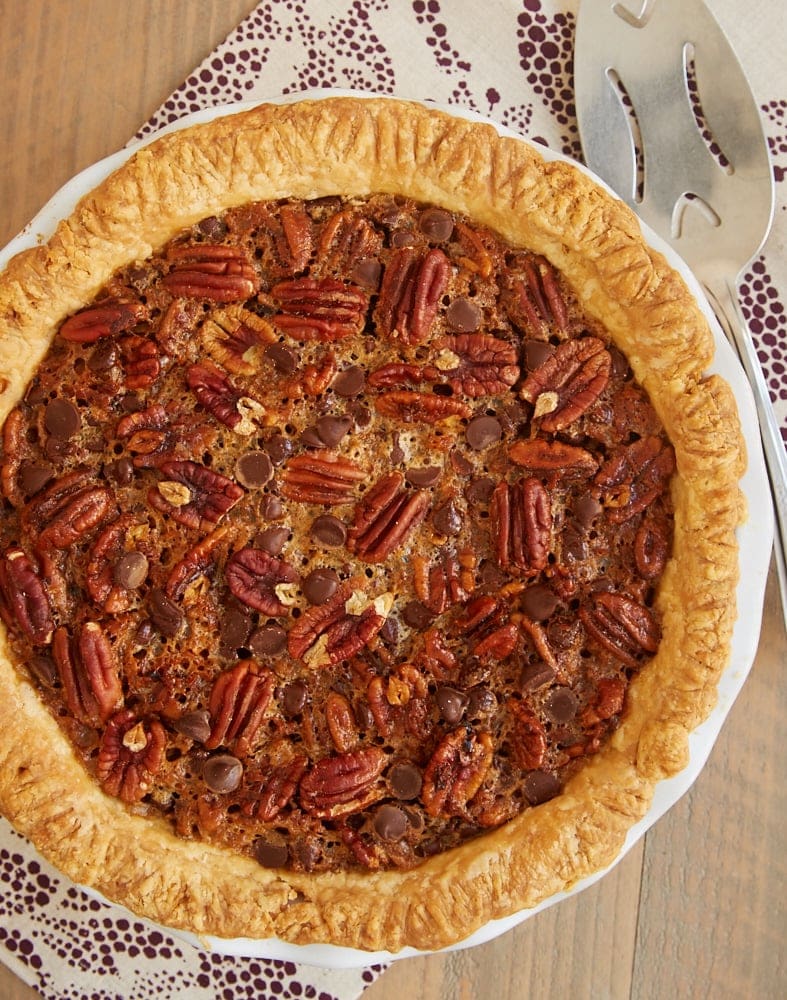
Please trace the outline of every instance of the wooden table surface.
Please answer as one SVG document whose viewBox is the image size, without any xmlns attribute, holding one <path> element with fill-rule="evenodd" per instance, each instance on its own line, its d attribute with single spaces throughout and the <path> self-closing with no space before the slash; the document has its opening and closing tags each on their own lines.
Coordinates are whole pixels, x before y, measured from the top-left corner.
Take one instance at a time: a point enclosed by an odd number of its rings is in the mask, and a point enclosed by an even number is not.
<svg viewBox="0 0 787 1000">
<path fill-rule="evenodd" d="M 496 941 L 465 952 L 398 962 L 364 995 L 369 1000 L 398 1000 L 403 997 L 511 1000 L 515 998 L 693 998 L 774 998 L 787 995 L 784 828 L 787 815 L 784 721 L 787 716 L 787 646 L 775 578 L 771 571 L 759 650 L 749 679 L 700 778 L 689 793 L 605 879 L 580 895 L 535 917 Z M 0 0 L 0 78 L 3 84 L 0 105 L 0 246 L 13 236 L 68 178 L 85 166 L 121 147 L 170 93 L 254 5 L 252 0 Z M 0 965 L 0 999 L 29 1000 L 37 995 Z"/>
</svg>

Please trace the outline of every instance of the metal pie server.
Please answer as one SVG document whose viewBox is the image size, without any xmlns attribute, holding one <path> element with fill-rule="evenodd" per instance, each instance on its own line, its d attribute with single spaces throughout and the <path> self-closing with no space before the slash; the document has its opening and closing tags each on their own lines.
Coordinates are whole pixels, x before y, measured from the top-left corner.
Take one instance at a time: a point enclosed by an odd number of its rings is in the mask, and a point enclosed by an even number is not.
<svg viewBox="0 0 787 1000">
<path fill-rule="evenodd" d="M 613 188 L 645 222 L 672 245 L 698 278 L 723 329 L 736 350 L 754 394 L 776 515 L 774 550 L 787 627 L 787 455 L 754 344 L 738 303 L 737 282 L 768 236 L 774 211 L 774 185 L 766 138 L 750 86 L 723 31 L 701 0 L 580 0 L 575 45 L 575 97 L 580 136 L 587 165 Z"/>
</svg>

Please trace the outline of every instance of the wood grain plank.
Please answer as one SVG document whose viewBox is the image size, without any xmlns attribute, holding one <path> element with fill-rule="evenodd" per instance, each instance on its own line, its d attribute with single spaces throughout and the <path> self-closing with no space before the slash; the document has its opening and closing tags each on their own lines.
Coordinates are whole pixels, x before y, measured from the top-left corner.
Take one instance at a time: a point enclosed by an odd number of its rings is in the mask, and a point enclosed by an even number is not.
<svg viewBox="0 0 787 1000">
<path fill-rule="evenodd" d="M 701 776 L 683 800 L 651 831 L 646 840 L 642 901 L 633 988 L 634 997 L 730 1000 L 752 997 L 767 1000 L 787 995 L 785 947 L 787 864 L 784 829 L 787 818 L 786 754 L 783 723 L 787 713 L 787 685 L 783 682 L 787 648 L 783 627 L 779 627 L 778 590 L 772 573 L 766 599 L 766 619 L 774 625 L 764 630 L 756 662 Z"/>
<path fill-rule="evenodd" d="M 165 3 L 143 0 L 123 4 L 113 0 L 65 0 L 61 2 L 0 0 L 0 23 L 14 26 L 0 37 L 3 95 L 0 110 L 3 140 L 0 151 L 0 246 L 6 243 L 59 187 L 79 170 L 122 147 L 189 73 L 255 6 L 254 0 L 169 0 Z"/>
<path fill-rule="evenodd" d="M 418 995 L 424 998 L 456 998 L 460 1000 L 520 1000 L 527 995 L 543 1000 L 600 1000 L 626 1000 L 630 996 L 642 862 L 642 845 L 637 845 L 605 878 L 593 886 L 531 918 L 502 937 L 471 949 L 396 962 L 364 995 L 364 1000 L 398 1000 L 412 994 L 413 983 L 423 983 Z"/>
</svg>

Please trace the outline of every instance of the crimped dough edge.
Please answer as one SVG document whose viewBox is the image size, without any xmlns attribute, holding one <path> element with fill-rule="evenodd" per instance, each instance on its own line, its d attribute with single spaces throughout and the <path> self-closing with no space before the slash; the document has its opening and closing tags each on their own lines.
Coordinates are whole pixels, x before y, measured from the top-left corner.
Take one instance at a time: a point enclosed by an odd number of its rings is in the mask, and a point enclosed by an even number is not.
<svg viewBox="0 0 787 1000">
<path fill-rule="evenodd" d="M 664 635 L 659 652 L 630 686 L 627 713 L 606 747 L 568 783 L 562 794 L 495 830 L 406 872 L 305 874 L 271 871 L 221 848 L 178 838 L 162 820 L 135 815 L 91 780 L 29 682 L 13 666 L 4 631 L 0 635 L 0 809 L 63 873 L 154 921 L 202 935 L 280 939 L 297 944 L 327 943 L 367 950 L 440 949 L 464 938 L 489 921 L 531 907 L 614 862 L 632 825 L 646 814 L 656 782 L 679 771 L 688 761 L 688 735 L 714 705 L 717 681 L 728 661 L 738 575 L 736 528 L 746 513 L 737 483 L 745 468 L 744 447 L 732 392 L 721 378 L 703 376 L 713 354 L 712 334 L 681 277 L 644 242 L 635 216 L 580 171 L 562 162 L 545 162 L 530 145 L 497 135 L 495 129 L 401 100 L 338 98 L 263 106 L 166 136 L 141 150 L 80 203 L 47 243 L 14 257 L 0 279 L 0 420 L 17 403 L 63 318 L 88 303 L 117 268 L 149 253 L 198 219 L 251 200 L 394 192 L 467 214 L 512 242 L 544 255 L 567 276 L 588 312 L 602 320 L 650 396 L 676 450 L 674 547 L 658 596 Z"/>
</svg>

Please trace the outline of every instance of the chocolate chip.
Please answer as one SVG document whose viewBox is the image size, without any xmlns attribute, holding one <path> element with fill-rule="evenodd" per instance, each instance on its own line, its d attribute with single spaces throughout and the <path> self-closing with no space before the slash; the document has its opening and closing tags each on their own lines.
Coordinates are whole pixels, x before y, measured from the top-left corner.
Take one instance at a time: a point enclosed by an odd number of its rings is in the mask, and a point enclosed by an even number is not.
<svg viewBox="0 0 787 1000">
<path fill-rule="evenodd" d="M 530 805 L 534 806 L 553 798 L 561 791 L 561 784 L 559 778 L 552 773 L 536 770 L 529 773 L 523 783 L 523 791 Z"/>
<path fill-rule="evenodd" d="M 379 287 L 382 268 L 380 261 L 375 258 L 364 258 L 356 263 L 351 272 L 350 277 L 353 282 L 363 287 L 373 291 Z"/>
<path fill-rule="evenodd" d="M 614 346 L 609 346 L 608 349 L 612 361 L 611 370 L 613 377 L 619 377 L 624 379 L 631 374 L 629 364 L 627 359 L 623 353 Z"/>
<path fill-rule="evenodd" d="M 282 707 L 285 714 L 291 717 L 299 714 L 303 709 L 306 704 L 308 696 L 308 690 L 304 682 L 296 680 L 285 687 L 282 699 Z"/>
<path fill-rule="evenodd" d="M 332 448 L 336 447 L 344 437 L 351 429 L 353 421 L 349 416 L 335 416 L 327 415 L 318 419 L 315 426 L 319 438 L 325 446 Z"/>
<path fill-rule="evenodd" d="M 564 724 L 573 720 L 576 715 L 579 705 L 579 699 L 570 687 L 557 687 L 545 700 L 544 707 L 551 720 L 558 724 Z"/>
<path fill-rule="evenodd" d="M 394 442 L 390 454 L 390 460 L 392 465 L 399 465 L 404 461 L 406 456 L 404 451 L 401 446 L 399 436 L 396 432 L 394 435 Z"/>
<path fill-rule="evenodd" d="M 103 372 L 107 371 L 116 363 L 117 357 L 117 345 L 111 340 L 103 340 L 98 343 L 91 353 L 88 359 L 87 364 L 88 369 L 94 372 Z"/>
<path fill-rule="evenodd" d="M 559 599 L 547 585 L 537 584 L 526 589 L 521 595 L 522 609 L 527 616 L 537 621 L 544 621 L 553 614 L 559 603 Z"/>
<path fill-rule="evenodd" d="M 127 413 L 131 413 L 138 412 L 144 409 L 145 404 L 136 393 L 128 393 L 121 397 L 119 403 L 121 410 Z"/>
<path fill-rule="evenodd" d="M 283 514 L 283 505 L 281 501 L 278 497 L 271 495 L 266 495 L 260 502 L 259 512 L 262 518 L 268 520 L 278 520 Z"/>
<path fill-rule="evenodd" d="M 473 450 L 480 451 L 499 441 L 502 435 L 502 427 L 500 422 L 496 417 L 484 415 L 472 419 L 466 429 L 466 438 L 468 443 Z"/>
<path fill-rule="evenodd" d="M 398 841 L 404 836 L 408 825 L 407 818 L 404 812 L 396 806 L 389 804 L 384 804 L 377 809 L 374 820 L 374 828 L 376 832 L 383 840 L 392 841 Z"/>
<path fill-rule="evenodd" d="M 488 688 L 480 687 L 471 690 L 468 694 L 468 700 L 466 714 L 468 719 L 476 719 L 480 717 L 490 715 L 497 707 L 497 699 L 493 691 Z"/>
<path fill-rule="evenodd" d="M 366 382 L 366 375 L 363 368 L 356 365 L 347 368 L 340 372 L 334 379 L 332 385 L 333 391 L 338 395 L 342 397 L 351 397 L 359 395 L 364 390 Z"/>
<path fill-rule="evenodd" d="M 489 477 L 474 477 L 470 482 L 465 489 L 465 496 L 470 503 L 475 504 L 485 504 L 490 501 L 496 485 L 494 480 Z"/>
<path fill-rule="evenodd" d="M 45 402 L 47 398 L 47 395 L 42 386 L 37 381 L 33 381 L 29 386 L 24 396 L 25 402 L 29 403 L 32 406 L 36 406 Z"/>
<path fill-rule="evenodd" d="M 400 248 L 414 246 L 416 242 L 415 236 L 410 230 L 404 229 L 400 229 L 392 232 L 390 239 L 390 244 L 392 248 Z"/>
<path fill-rule="evenodd" d="M 347 536 L 347 529 L 343 522 L 333 515 L 325 514 L 317 517 L 313 523 L 311 529 L 312 537 L 328 547 L 339 547 L 345 543 Z"/>
<path fill-rule="evenodd" d="M 294 445 L 288 438 L 281 434 L 274 434 L 265 441 L 264 448 L 270 457 L 271 461 L 276 465 L 281 465 L 290 457 L 294 449 Z"/>
<path fill-rule="evenodd" d="M 285 648 L 287 641 L 287 633 L 283 627 L 275 624 L 262 626 L 254 631 L 249 640 L 250 647 L 253 653 L 260 656 L 277 654 Z"/>
<path fill-rule="evenodd" d="M 131 459 L 125 457 L 107 464 L 104 468 L 105 474 L 119 485 L 129 485 L 132 481 L 134 477 L 134 466 Z"/>
<path fill-rule="evenodd" d="M 570 557 L 573 561 L 581 561 L 587 558 L 587 545 L 582 528 L 574 522 L 568 522 L 565 526 L 561 534 L 562 550 L 562 555 Z"/>
<path fill-rule="evenodd" d="M 452 215 L 447 211 L 437 208 L 428 208 L 421 212 L 418 221 L 419 228 L 431 241 L 442 242 L 450 239 L 454 229 L 454 220 Z"/>
<path fill-rule="evenodd" d="M 185 619 L 179 608 L 171 601 L 161 589 L 155 587 L 149 594 L 149 612 L 153 623 L 164 636 L 171 638 L 177 636 L 185 623 Z"/>
<path fill-rule="evenodd" d="M 317 448 L 323 448 L 324 444 L 315 426 L 312 426 L 305 429 L 300 436 L 300 443 L 306 447 Z"/>
<path fill-rule="evenodd" d="M 595 498 L 589 495 L 585 495 L 578 498 L 573 505 L 573 512 L 577 521 L 583 528 L 587 529 L 591 527 L 593 523 L 603 510 L 601 503 Z"/>
<path fill-rule="evenodd" d="M 210 713 L 205 709 L 200 709 L 187 712 L 173 723 L 174 730 L 197 743 L 205 743 L 209 738 L 211 731 Z"/>
<path fill-rule="evenodd" d="M 520 681 L 520 686 L 523 693 L 528 693 L 534 691 L 543 686 L 552 682 L 555 677 L 555 670 L 543 661 L 526 664 L 522 670 Z"/>
<path fill-rule="evenodd" d="M 326 603 L 335 593 L 340 584 L 339 575 L 331 569 L 318 568 L 309 573 L 302 581 L 301 585 L 304 596 L 313 605 L 321 605 Z"/>
<path fill-rule="evenodd" d="M 432 515 L 432 523 L 437 531 L 446 536 L 455 536 L 461 531 L 462 525 L 462 518 L 453 501 L 449 501 L 436 509 Z"/>
<path fill-rule="evenodd" d="M 375 727 L 375 723 L 374 716 L 369 707 L 365 702 L 357 702 L 353 707 L 353 713 L 357 724 L 360 730 L 365 731 L 372 731 Z"/>
<path fill-rule="evenodd" d="M 226 794 L 235 790 L 240 785 L 243 773 L 243 765 L 236 757 L 226 754 L 222 754 L 210 758 L 203 764 L 202 776 L 209 789 L 219 794 Z"/>
<path fill-rule="evenodd" d="M 465 708 L 467 704 L 467 697 L 461 692 L 449 687 L 444 686 L 437 689 L 435 696 L 435 700 L 443 717 L 450 725 L 454 725 L 460 721 L 464 713 Z"/>
<path fill-rule="evenodd" d="M 59 676 L 56 665 L 51 657 L 44 654 L 34 654 L 27 661 L 27 665 L 32 675 L 44 687 L 53 687 L 59 682 Z"/>
<path fill-rule="evenodd" d="M 251 630 L 251 619 L 246 611 L 239 608 L 231 607 L 225 611 L 221 621 L 221 644 L 225 651 L 233 651 L 245 646 Z"/>
<path fill-rule="evenodd" d="M 53 476 L 55 471 L 52 465 L 42 463 L 25 461 L 20 466 L 18 476 L 18 482 L 22 491 L 26 496 L 30 497 L 37 493 Z"/>
<path fill-rule="evenodd" d="M 452 467 L 457 474 L 461 476 L 467 476 L 471 474 L 473 470 L 473 464 L 463 455 L 457 449 L 453 449 L 448 456 Z"/>
<path fill-rule="evenodd" d="M 406 762 L 400 762 L 392 766 L 387 775 L 391 790 L 394 796 L 401 800 L 413 800 L 420 794 L 423 781 L 421 771 L 415 766 Z"/>
<path fill-rule="evenodd" d="M 420 488 L 427 488 L 434 485 L 440 478 L 442 471 L 439 466 L 425 466 L 407 469 L 405 476 L 406 480 L 413 485 Z"/>
<path fill-rule="evenodd" d="M 257 489 L 265 485 L 271 478 L 273 474 L 273 468 L 271 459 L 267 453 L 256 449 L 239 456 L 235 464 L 235 477 L 241 485 L 251 489 Z"/>
<path fill-rule="evenodd" d="M 211 216 L 205 218 L 199 222 L 197 227 L 202 234 L 212 240 L 221 240 L 227 234 L 227 225 L 223 220 L 215 216 Z"/>
<path fill-rule="evenodd" d="M 446 310 L 446 321 L 449 328 L 456 332 L 467 333 L 476 331 L 480 327 L 482 315 L 480 307 L 473 301 L 465 297 L 460 297 L 453 300 Z"/>
<path fill-rule="evenodd" d="M 358 402 L 350 402 L 347 408 L 353 419 L 356 427 L 363 429 L 369 426 L 372 420 L 372 412 L 368 407 Z"/>
<path fill-rule="evenodd" d="M 297 357 L 294 351 L 279 342 L 268 346 L 265 351 L 265 357 L 271 361 L 276 371 L 282 374 L 288 375 L 293 373 L 297 366 Z"/>
<path fill-rule="evenodd" d="M 44 449 L 47 458 L 55 462 L 61 461 L 69 452 L 69 445 L 67 440 L 50 435 L 47 439 Z"/>
<path fill-rule="evenodd" d="M 486 586 L 497 588 L 501 587 L 507 580 L 506 576 L 495 562 L 488 559 L 483 559 L 480 565 L 479 570 L 481 582 Z"/>
<path fill-rule="evenodd" d="M 149 565 L 148 559 L 143 553 L 136 551 L 130 551 L 122 555 L 114 566 L 113 573 L 113 580 L 116 585 L 126 590 L 135 590 L 143 584 L 148 575 Z"/>
<path fill-rule="evenodd" d="M 417 600 L 412 600 L 405 605 L 402 611 L 402 618 L 407 625 L 416 630 L 422 630 L 428 627 L 433 621 L 435 616 L 424 604 Z"/>
<path fill-rule="evenodd" d="M 271 843 L 263 840 L 257 840 L 254 845 L 254 856 L 260 865 L 267 868 L 281 868 L 285 866 L 287 862 L 289 854 L 287 845 Z"/>
<path fill-rule="evenodd" d="M 57 397 L 47 404 L 45 411 L 44 423 L 47 431 L 54 437 L 61 440 L 68 440 L 78 432 L 81 426 L 81 419 L 78 409 L 70 400 Z"/>
<path fill-rule="evenodd" d="M 399 635 L 399 628 L 397 620 L 389 614 L 378 634 L 383 641 L 390 644 L 397 644 Z"/>
<path fill-rule="evenodd" d="M 273 556 L 278 556 L 289 538 L 290 532 L 288 528 L 282 527 L 271 527 L 266 529 L 256 535 L 254 541 L 254 547 L 262 550 Z"/>
<path fill-rule="evenodd" d="M 553 345 L 547 342 L 532 340 L 525 341 L 525 361 L 527 368 L 531 371 L 535 370 L 547 361 L 554 353 L 555 349 Z"/>
</svg>

